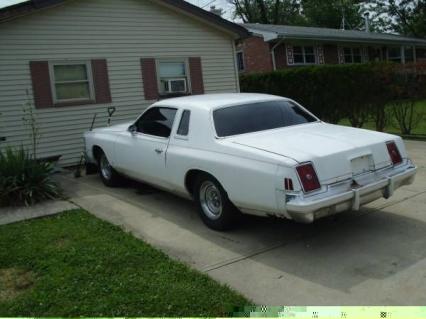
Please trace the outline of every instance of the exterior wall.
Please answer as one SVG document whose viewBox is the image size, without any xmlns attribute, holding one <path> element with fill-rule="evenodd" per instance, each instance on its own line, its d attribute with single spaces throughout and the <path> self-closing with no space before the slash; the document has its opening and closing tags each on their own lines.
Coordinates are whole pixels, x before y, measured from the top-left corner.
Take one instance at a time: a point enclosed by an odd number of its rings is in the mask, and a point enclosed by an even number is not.
<svg viewBox="0 0 426 319">
<path fill-rule="evenodd" d="M 34 61 L 107 59 L 112 101 L 108 104 L 38 109 L 34 111 L 36 116 L 41 135 L 38 151 L 39 157 L 62 155 L 61 165 L 72 165 L 77 163 L 83 147 L 82 135 L 90 126 L 94 113 L 98 113 L 95 127 L 105 126 L 107 122 L 107 107 L 114 106 L 118 109 L 111 124 L 132 120 L 154 101 L 145 101 L 140 59 L 146 57 L 162 58 L 173 57 L 201 57 L 205 93 L 226 92 L 238 92 L 238 76 L 235 69 L 234 43 L 231 37 L 204 24 L 147 0 L 95 0 L 89 1 L 77 0 L 8 22 L 0 24 L 0 137 L 7 136 L 7 141 L 0 146 L 10 145 L 30 147 L 29 131 L 22 121 L 24 103 L 28 101 L 34 105 L 29 63 Z"/>
<path fill-rule="evenodd" d="M 262 37 L 254 36 L 244 40 L 238 48 L 240 50 L 243 52 L 244 62 L 245 67 L 243 72 L 246 73 L 259 72 L 263 72 L 272 71 L 272 60 L 268 43 L 264 41 Z"/>
<path fill-rule="evenodd" d="M 287 50 L 286 46 L 303 45 L 309 45 L 317 48 L 317 64 L 337 64 L 342 63 L 339 58 L 339 51 L 344 47 L 356 47 L 361 49 L 362 57 L 362 62 L 387 60 L 387 53 L 388 47 L 383 45 L 368 45 L 361 43 L 319 43 L 303 41 L 287 41 L 281 43 L 275 47 L 274 51 L 275 65 L 277 70 L 289 67 L 296 67 L 300 65 L 291 65 L 287 60 Z M 271 70 L 273 66 L 270 56 L 264 46 L 265 42 L 260 40 L 262 38 L 256 38 L 256 40 L 251 40 L 253 48 L 241 47 L 244 51 L 245 59 L 256 62 L 256 68 L 253 68 L 253 71 L 260 72 L 267 72 Z M 426 49 L 422 48 L 417 48 L 416 53 L 417 62 L 426 62 Z M 319 50 L 322 49 L 324 60 L 321 60 Z M 276 43 L 270 43 L 269 53 L 275 44 Z"/>
<path fill-rule="evenodd" d="M 417 48 L 416 53 L 416 57 L 418 62 L 422 63 L 426 63 L 426 48 Z"/>
<path fill-rule="evenodd" d="M 338 49 L 337 45 L 333 45 L 327 44 L 323 46 L 324 54 L 325 64 L 339 64 L 338 53 Z"/>
<path fill-rule="evenodd" d="M 276 70 L 285 68 L 288 66 L 287 63 L 286 47 L 285 43 L 282 43 L 275 48 L 274 52 L 275 62 Z"/>
</svg>

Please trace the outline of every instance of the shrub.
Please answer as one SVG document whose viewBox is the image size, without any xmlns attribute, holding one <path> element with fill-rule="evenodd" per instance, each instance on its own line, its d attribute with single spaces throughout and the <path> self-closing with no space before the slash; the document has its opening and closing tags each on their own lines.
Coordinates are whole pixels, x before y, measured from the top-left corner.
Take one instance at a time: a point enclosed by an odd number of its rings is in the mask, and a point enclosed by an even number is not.
<svg viewBox="0 0 426 319">
<path fill-rule="evenodd" d="M 4 152 L 0 152 L 0 206 L 18 206 L 22 205 L 29 206 L 45 200 L 57 198 L 61 196 L 61 191 L 58 185 L 52 180 L 53 166 L 49 163 L 37 161 L 30 157 L 28 153 L 22 148 L 16 151 L 11 148 L 7 148 Z"/>
<path fill-rule="evenodd" d="M 415 108 L 416 102 L 412 100 L 397 100 L 392 105 L 392 110 L 394 118 L 396 122 L 396 127 L 400 129 L 401 134 L 406 135 L 410 135 L 415 128 L 420 124 L 423 119 L 423 114 L 418 114 Z"/>
<path fill-rule="evenodd" d="M 415 109 L 415 105 L 417 101 L 423 99 L 426 95 L 426 69 L 420 65 L 416 68 L 413 69 L 413 65 L 407 65 L 399 68 L 395 74 L 392 84 L 393 100 L 390 106 L 390 110 L 397 127 L 400 129 L 401 134 L 407 135 L 411 134 L 413 129 L 419 125 L 423 118 L 423 114 L 418 114 Z"/>
<path fill-rule="evenodd" d="M 322 119 L 336 124 L 341 118 L 348 118 L 355 126 L 359 126 L 365 117 L 366 110 L 382 95 L 378 86 L 380 82 L 377 78 L 385 75 L 376 71 L 378 66 L 370 64 L 354 64 L 350 65 L 327 65 L 292 68 L 268 73 L 241 76 L 241 89 L 245 92 L 251 92 L 266 93 L 289 97 L 299 102 L 312 112 Z M 379 68 L 385 70 L 387 65 L 381 64 Z"/>
<path fill-rule="evenodd" d="M 389 122 L 389 114 L 393 114 L 386 109 L 388 104 L 397 99 L 418 99 L 426 95 L 424 77 L 411 70 L 405 70 L 399 65 L 392 63 L 366 63 L 367 64 L 331 65 L 315 66 L 291 68 L 268 73 L 242 75 L 241 80 L 241 91 L 248 92 L 267 93 L 292 98 L 300 103 L 323 120 L 333 123 L 337 123 L 342 119 L 348 119 L 353 126 L 360 127 L 370 118 L 376 123 L 376 129 L 382 131 Z"/>
</svg>

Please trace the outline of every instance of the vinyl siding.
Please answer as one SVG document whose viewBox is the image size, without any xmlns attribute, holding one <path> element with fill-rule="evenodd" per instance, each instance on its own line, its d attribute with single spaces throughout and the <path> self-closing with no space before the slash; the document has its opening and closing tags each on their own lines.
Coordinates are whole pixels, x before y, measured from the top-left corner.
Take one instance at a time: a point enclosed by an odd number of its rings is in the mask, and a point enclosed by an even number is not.
<svg viewBox="0 0 426 319">
<path fill-rule="evenodd" d="M 82 133 L 89 128 L 94 113 L 98 113 L 95 127 L 105 126 L 107 122 L 106 108 L 112 105 L 116 107 L 117 111 L 112 120 L 113 124 L 132 120 L 154 101 L 144 101 L 140 59 L 144 57 L 162 58 L 199 56 L 202 60 L 205 93 L 234 92 L 238 91 L 233 50 L 233 41 L 230 36 L 196 20 L 159 5 L 149 0 L 79 0 L 68 2 L 62 5 L 44 10 L 0 25 L 0 136 L 7 136 L 7 143 L 1 143 L 0 148 L 9 145 L 30 147 L 29 132 L 22 121 L 24 103 L 29 100 L 34 105 L 29 65 L 30 61 L 74 60 L 107 59 L 112 99 L 112 104 L 78 106 L 35 110 L 37 121 L 41 136 L 38 152 L 39 156 L 63 155 L 60 165 L 64 166 L 77 164 L 83 147 Z"/>
</svg>

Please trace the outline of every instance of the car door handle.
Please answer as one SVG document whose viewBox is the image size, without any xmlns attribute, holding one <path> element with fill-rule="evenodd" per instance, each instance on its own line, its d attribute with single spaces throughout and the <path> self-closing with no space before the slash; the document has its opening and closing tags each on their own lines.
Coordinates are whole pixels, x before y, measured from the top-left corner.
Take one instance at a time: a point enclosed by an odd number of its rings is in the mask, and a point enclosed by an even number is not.
<svg viewBox="0 0 426 319">
<path fill-rule="evenodd" d="M 155 151 L 157 154 L 161 154 L 165 151 L 162 149 L 157 149 L 159 148 L 155 149 Z"/>
</svg>

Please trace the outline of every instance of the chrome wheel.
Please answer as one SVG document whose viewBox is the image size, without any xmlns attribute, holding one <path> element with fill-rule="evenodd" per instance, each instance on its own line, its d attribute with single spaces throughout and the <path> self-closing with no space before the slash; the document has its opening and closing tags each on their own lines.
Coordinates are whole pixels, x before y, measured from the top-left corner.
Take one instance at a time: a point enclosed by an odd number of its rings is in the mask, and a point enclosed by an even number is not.
<svg viewBox="0 0 426 319">
<path fill-rule="evenodd" d="M 107 180 L 110 180 L 112 177 L 112 168 L 108 160 L 104 154 L 101 157 L 100 164 L 100 168 L 102 176 Z"/>
<path fill-rule="evenodd" d="M 199 196 L 201 207 L 204 213 L 209 219 L 216 220 L 220 218 L 222 214 L 223 208 L 223 203 L 220 191 L 214 183 L 210 181 L 204 181 L 200 188 L 200 192 Z"/>
</svg>

